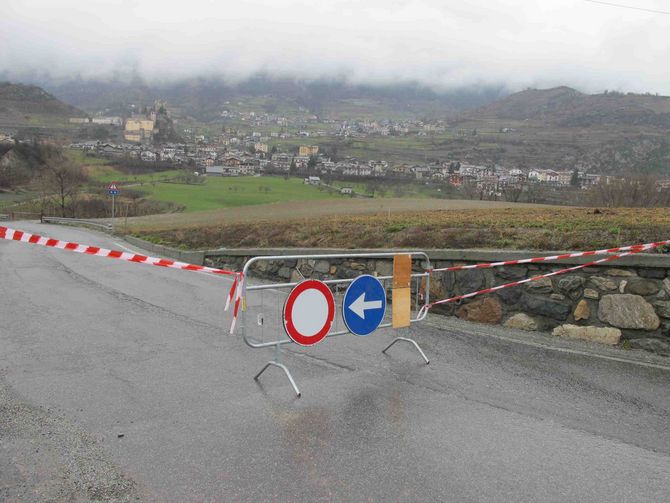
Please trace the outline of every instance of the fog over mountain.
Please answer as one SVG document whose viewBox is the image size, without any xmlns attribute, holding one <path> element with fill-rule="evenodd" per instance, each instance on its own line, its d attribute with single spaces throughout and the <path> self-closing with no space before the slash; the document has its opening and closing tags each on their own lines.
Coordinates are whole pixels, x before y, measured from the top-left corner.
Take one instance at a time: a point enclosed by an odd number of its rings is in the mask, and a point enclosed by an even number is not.
<svg viewBox="0 0 670 503">
<path fill-rule="evenodd" d="M 577 0 L 368 0 L 364 2 L 349 0 L 250 0 L 242 2 L 197 0 L 178 2 L 159 0 L 4 0 L 0 17 L 0 77 L 16 81 L 36 81 L 48 79 L 138 77 L 156 83 L 195 77 L 223 76 L 230 82 L 261 73 L 279 78 L 342 79 L 354 84 L 418 83 L 439 90 L 476 86 L 503 86 L 513 91 L 529 86 L 544 87 L 566 84 L 587 92 L 613 90 L 670 94 L 670 15 Z M 635 8 L 668 9 L 663 0 L 620 1 Z"/>
</svg>

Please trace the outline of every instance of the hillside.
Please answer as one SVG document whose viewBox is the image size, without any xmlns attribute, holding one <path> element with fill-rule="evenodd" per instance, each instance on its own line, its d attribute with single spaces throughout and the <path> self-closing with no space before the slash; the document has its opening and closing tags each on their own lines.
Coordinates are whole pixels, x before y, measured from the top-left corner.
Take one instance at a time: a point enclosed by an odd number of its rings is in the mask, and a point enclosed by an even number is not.
<svg viewBox="0 0 670 503">
<path fill-rule="evenodd" d="M 24 186 L 33 180 L 48 161 L 57 152 L 49 145 L 26 143 L 18 143 L 14 145 L 6 143 L 0 143 L 0 190 L 10 189 L 11 190 Z"/>
<path fill-rule="evenodd" d="M 636 126 L 641 125 L 666 128 L 670 128 L 670 97 L 661 96 L 608 92 L 600 94 L 588 95 L 568 87 L 559 87 L 545 90 L 531 89 L 517 93 L 473 111 L 468 117 L 482 119 L 539 120 L 558 126 L 578 126 L 607 125 Z"/>
<path fill-rule="evenodd" d="M 470 88 L 442 92 L 411 84 L 367 86 L 353 85 L 341 80 L 300 81 L 260 75 L 243 81 L 229 81 L 222 78 L 202 78 L 160 83 L 134 79 L 101 81 L 77 79 L 63 82 L 43 81 L 50 94 L 36 86 L 0 84 L 0 125 L 49 127 L 54 125 L 82 138 L 81 129 L 67 124 L 67 117 L 99 112 L 123 116 L 136 111 L 135 107 L 159 101 L 166 102 L 179 127 L 192 123 L 219 132 L 224 125 L 221 111 L 268 113 L 291 118 L 299 124 L 309 113 L 336 120 L 371 119 L 395 119 L 446 120 L 446 127 L 439 132 L 419 134 L 416 129 L 402 136 L 339 137 L 331 135 L 318 139 L 324 150 L 361 159 L 383 159 L 392 164 L 450 160 L 479 164 L 497 164 L 507 167 L 574 170 L 620 175 L 651 174 L 670 177 L 670 97 L 610 92 L 590 95 L 565 86 L 548 89 L 529 89 L 510 95 L 502 88 Z M 162 141 L 173 141 L 181 132 L 166 127 Z M 301 139 L 279 144 L 284 149 L 297 146 Z M 321 129 L 332 129 L 322 124 Z"/>
<path fill-rule="evenodd" d="M 61 101 L 41 88 L 33 85 L 15 84 L 7 82 L 0 82 L 0 124 L 9 125 L 30 123 L 30 116 L 36 116 L 58 120 L 67 120 L 68 117 L 85 116 L 82 111 Z"/>
<path fill-rule="evenodd" d="M 561 170 L 581 169 L 592 172 L 622 175 L 656 174 L 662 176 L 670 176 L 670 98 L 645 94 L 625 94 L 613 92 L 589 95 L 568 87 L 558 87 L 550 89 L 527 89 L 460 115 L 451 122 L 456 128 L 473 133 L 440 145 L 453 157 L 477 163 L 496 163 L 524 168 L 549 168 Z"/>
<path fill-rule="evenodd" d="M 180 110 L 183 116 L 190 116 L 202 121 L 210 121 L 218 118 L 221 110 L 242 101 L 245 108 L 272 113 L 292 113 L 302 107 L 314 113 L 334 118 L 346 118 L 437 117 L 477 107 L 494 100 L 504 93 L 503 88 L 471 88 L 440 92 L 415 84 L 380 85 L 376 86 L 353 85 L 341 80 L 319 80 L 308 81 L 259 75 L 242 81 L 231 81 L 221 78 L 197 78 L 154 84 L 138 79 L 102 81 L 81 79 L 62 82 L 42 81 L 41 85 L 60 98 L 90 112 L 106 109 L 116 112 L 126 111 L 129 103 L 149 103 L 159 100 L 168 101 L 172 110 Z"/>
</svg>

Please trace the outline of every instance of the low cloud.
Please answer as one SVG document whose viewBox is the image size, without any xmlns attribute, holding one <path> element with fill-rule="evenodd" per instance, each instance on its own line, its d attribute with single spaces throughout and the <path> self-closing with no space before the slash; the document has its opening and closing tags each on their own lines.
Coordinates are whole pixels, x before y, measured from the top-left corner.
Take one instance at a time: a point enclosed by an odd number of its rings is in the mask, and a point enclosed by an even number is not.
<svg viewBox="0 0 670 503">
<path fill-rule="evenodd" d="M 4 0 L 0 20 L 0 72 L 19 78 L 29 73 L 46 74 L 56 78 L 138 75 L 155 82 L 197 76 L 223 76 L 236 80 L 256 73 L 303 78 L 344 78 L 354 83 L 386 83 L 414 81 L 440 89 L 483 84 L 504 85 L 512 89 L 568 84 L 592 92 L 609 89 L 670 94 L 670 16 L 625 9 L 577 0 L 365 0 L 329 0 L 172 1 L 145 0 Z M 663 7 L 655 0 L 634 3 L 649 8 Z"/>
</svg>

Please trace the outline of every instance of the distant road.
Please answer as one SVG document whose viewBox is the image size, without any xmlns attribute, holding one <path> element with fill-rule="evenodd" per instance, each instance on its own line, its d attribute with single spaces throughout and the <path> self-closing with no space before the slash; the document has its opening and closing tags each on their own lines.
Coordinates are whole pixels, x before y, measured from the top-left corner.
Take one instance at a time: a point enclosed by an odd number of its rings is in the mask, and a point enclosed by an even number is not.
<svg viewBox="0 0 670 503">
<path fill-rule="evenodd" d="M 585 345 L 573 344 L 579 351 L 560 351 L 505 339 L 520 336 L 502 329 L 445 322 L 442 328 L 426 324 L 411 331 L 433 361 L 427 367 L 409 347 L 395 347 L 389 356 L 379 354 L 389 335 L 335 337 L 310 350 L 290 349 L 285 358 L 304 394 L 297 400 L 282 374 L 270 368 L 259 385 L 251 378 L 270 356 L 270 352 L 249 350 L 239 338 L 225 335 L 222 308 L 227 287 L 226 279 L 81 255 L 0 240 L 0 501 L 80 500 L 125 501 L 370 501 L 667 502 L 670 486 L 670 372 L 660 366 L 646 366 L 590 356 Z M 62 239 L 111 248 L 128 245 L 104 235 L 80 229 L 15 222 L 12 226 Z"/>
<path fill-rule="evenodd" d="M 128 226 L 133 229 L 149 228 L 154 229 L 208 225 L 216 225 L 267 220 L 286 220 L 299 218 L 347 215 L 383 214 L 399 212 L 441 210 L 487 209 L 548 207 L 552 206 L 523 203 L 513 203 L 501 201 L 457 200 L 427 198 L 423 199 L 403 198 L 376 198 L 370 199 L 348 198 L 346 199 L 320 200 L 306 202 L 300 201 L 244 206 L 209 211 L 154 215 L 128 218 Z"/>
</svg>

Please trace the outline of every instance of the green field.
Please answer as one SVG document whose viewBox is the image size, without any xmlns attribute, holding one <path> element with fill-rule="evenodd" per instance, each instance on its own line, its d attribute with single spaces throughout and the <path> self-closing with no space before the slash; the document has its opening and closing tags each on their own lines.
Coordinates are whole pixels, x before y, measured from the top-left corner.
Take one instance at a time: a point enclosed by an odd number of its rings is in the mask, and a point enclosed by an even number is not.
<svg viewBox="0 0 670 503">
<path fill-rule="evenodd" d="M 302 179 L 270 176 L 262 177 L 226 177 L 214 176 L 204 177 L 204 184 L 173 183 L 165 181 L 183 173 L 176 170 L 140 175 L 124 174 L 108 166 L 97 166 L 89 169 L 92 184 L 107 184 L 114 181 L 120 183 L 121 198 L 124 194 L 124 187 L 143 192 L 150 199 L 184 205 L 186 213 L 232 207 L 282 202 L 320 200 L 346 197 L 313 186 L 305 185 Z"/>
<path fill-rule="evenodd" d="M 376 198 L 385 198 L 389 197 L 421 199 L 426 198 L 449 198 L 449 192 L 443 190 L 442 188 L 434 186 L 428 186 L 417 181 L 395 182 L 376 181 L 362 182 L 355 182 L 344 180 L 334 180 L 328 183 L 330 186 L 339 188 L 348 187 L 352 188 L 356 194 Z"/>
<path fill-rule="evenodd" d="M 286 179 L 279 177 L 217 177 L 209 176 L 203 185 L 193 185 L 169 183 L 162 182 L 143 185 L 137 189 L 148 192 L 150 198 L 162 201 L 174 202 L 185 206 L 185 212 L 192 212 L 231 207 L 293 201 L 306 201 L 339 198 L 344 197 L 339 195 L 320 190 L 316 187 L 305 185 L 302 180 L 294 178 Z"/>
<path fill-rule="evenodd" d="M 87 154 L 80 150 L 74 149 L 65 149 L 65 152 L 70 160 L 85 166 L 104 166 L 109 164 L 109 160 L 98 157 L 85 155 Z"/>
<path fill-rule="evenodd" d="M 279 176 L 224 177 L 216 176 L 203 177 L 204 183 L 200 184 L 173 183 L 168 181 L 184 173 L 178 169 L 147 174 L 125 174 L 110 166 L 102 164 L 86 165 L 91 180 L 88 187 L 105 186 L 112 182 L 121 183 L 121 198 L 124 192 L 123 186 L 145 193 L 147 198 L 158 201 L 175 203 L 185 207 L 185 211 L 190 212 L 281 202 L 351 198 L 325 187 L 320 188 L 303 184 L 302 177 L 285 179 Z M 409 182 L 404 184 L 377 182 L 355 182 L 334 180 L 328 184 L 335 188 L 352 187 L 357 194 L 382 198 L 390 197 L 433 198 L 448 198 L 448 194 L 441 192 L 438 188 L 415 182 Z"/>
<path fill-rule="evenodd" d="M 23 191 L 19 192 L 6 192 L 0 191 L 0 213 L 2 213 L 5 209 L 23 201 L 26 201 L 36 197 L 37 193 Z"/>
<path fill-rule="evenodd" d="M 148 184 L 174 178 L 176 176 L 183 173 L 183 171 L 177 170 L 171 170 L 145 174 L 128 174 L 122 173 L 110 166 L 97 166 L 88 168 L 88 173 L 91 179 L 94 183 L 108 184 L 112 182 L 117 182 L 127 184 Z M 140 189 L 145 191 L 145 188 Z"/>
</svg>

